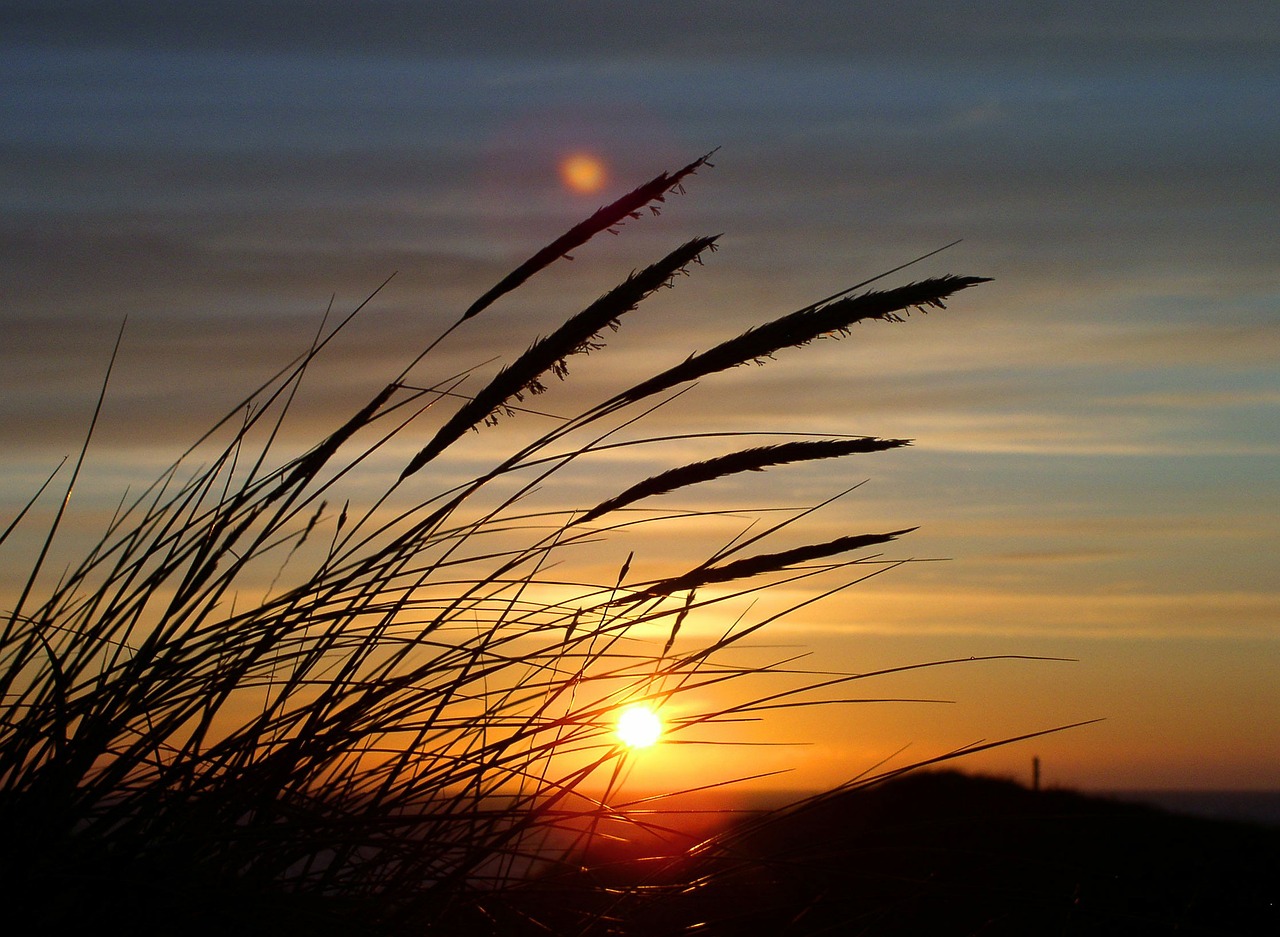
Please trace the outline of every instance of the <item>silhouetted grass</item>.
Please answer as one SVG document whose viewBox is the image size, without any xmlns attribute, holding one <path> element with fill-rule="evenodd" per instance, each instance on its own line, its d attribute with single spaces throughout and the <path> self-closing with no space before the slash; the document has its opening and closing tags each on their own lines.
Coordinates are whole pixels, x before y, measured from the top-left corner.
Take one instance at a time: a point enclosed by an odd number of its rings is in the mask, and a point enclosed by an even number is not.
<svg viewBox="0 0 1280 937">
<path fill-rule="evenodd" d="M 724 704 L 670 721 L 673 738 L 786 705 L 822 705 L 825 692 L 871 675 L 809 674 L 776 665 L 736 665 L 724 653 L 778 616 L 742 621 L 708 640 L 681 626 L 732 599 L 823 573 L 839 577 L 831 595 L 889 564 L 863 552 L 908 532 L 875 530 L 782 549 L 767 543 L 801 530 L 810 510 L 797 510 L 687 566 L 635 579 L 630 559 L 601 582 L 577 577 L 574 565 L 623 528 L 678 528 L 698 512 L 661 509 L 661 497 L 730 475 L 901 447 L 907 440 L 858 437 L 786 440 L 733 450 L 744 428 L 717 434 L 729 452 L 664 470 L 585 504 L 561 474 L 631 447 L 650 456 L 692 435 L 627 440 L 617 434 L 696 381 L 848 329 L 862 320 L 899 321 L 909 310 L 933 308 L 983 278 L 946 276 L 882 291 L 837 296 L 752 328 L 611 394 L 525 441 L 459 483 L 438 467 L 504 416 L 522 418 L 520 403 L 568 373 L 567 359 L 596 350 L 640 303 L 715 248 L 716 237 L 693 238 L 620 284 L 523 352 L 476 391 L 466 390 L 464 373 L 412 384 L 408 379 L 445 337 L 594 235 L 652 208 L 705 163 L 705 158 L 639 187 L 533 255 L 473 304 L 398 376 L 305 452 L 281 456 L 283 426 L 308 369 L 360 310 L 321 332 L 309 350 L 234 408 L 147 489 L 123 500 L 99 542 L 59 574 L 50 564 L 86 453 L 82 451 L 0 634 L 0 870 L 11 926 L 18 931 L 85 932 L 116 925 L 133 932 L 503 932 L 538 925 L 535 903 L 508 900 L 522 890 L 549 888 L 557 865 L 575 862 L 606 818 L 641 827 L 658 822 L 611 802 L 629 756 L 612 735 L 612 715 L 625 703 L 701 699 L 714 686 Z M 574 927 L 608 931 L 610 917 L 589 900 Z M 554 492 L 562 508 L 526 507 L 535 491 Z M 385 487 L 352 503 L 362 472 Z M 4 544 L 31 515 L 25 508 L 0 537 Z M 761 676 L 787 676 L 786 689 L 757 682 Z M 395 457 L 404 461 L 387 477 L 376 469 Z"/>
</svg>

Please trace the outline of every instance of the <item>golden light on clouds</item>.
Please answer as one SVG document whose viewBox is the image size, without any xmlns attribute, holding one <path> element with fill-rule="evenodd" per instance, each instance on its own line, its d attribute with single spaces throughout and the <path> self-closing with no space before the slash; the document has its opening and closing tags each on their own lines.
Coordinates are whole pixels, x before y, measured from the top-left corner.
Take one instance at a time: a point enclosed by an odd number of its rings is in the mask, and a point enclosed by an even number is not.
<svg viewBox="0 0 1280 937">
<path fill-rule="evenodd" d="M 616 735 L 624 744 L 631 748 L 649 748 L 660 739 L 662 732 L 662 724 L 657 714 L 649 707 L 637 704 L 626 708 L 619 715 L 616 728 Z"/>
<path fill-rule="evenodd" d="M 562 159 L 559 165 L 559 172 L 563 184 L 574 193 L 586 195 L 595 193 L 601 190 L 607 180 L 607 172 L 603 161 L 588 153 L 580 152 L 569 155 Z"/>
</svg>

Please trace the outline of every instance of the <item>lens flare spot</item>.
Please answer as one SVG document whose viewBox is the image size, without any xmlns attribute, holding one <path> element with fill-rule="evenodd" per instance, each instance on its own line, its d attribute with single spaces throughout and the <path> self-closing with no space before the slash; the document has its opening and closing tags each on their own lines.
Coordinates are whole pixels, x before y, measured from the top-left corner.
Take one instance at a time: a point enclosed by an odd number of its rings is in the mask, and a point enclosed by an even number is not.
<svg viewBox="0 0 1280 937">
<path fill-rule="evenodd" d="M 578 194 L 592 194 L 601 190 L 607 180 L 607 173 L 604 164 L 599 158 L 587 153 L 575 153 L 566 157 L 560 162 L 559 171 L 563 184 L 572 191 Z"/>
<path fill-rule="evenodd" d="M 642 705 L 634 705 L 625 709 L 619 714 L 616 730 L 617 737 L 627 746 L 633 748 L 646 748 L 655 744 L 662 735 L 662 724 L 656 713 L 649 707 Z"/>
</svg>

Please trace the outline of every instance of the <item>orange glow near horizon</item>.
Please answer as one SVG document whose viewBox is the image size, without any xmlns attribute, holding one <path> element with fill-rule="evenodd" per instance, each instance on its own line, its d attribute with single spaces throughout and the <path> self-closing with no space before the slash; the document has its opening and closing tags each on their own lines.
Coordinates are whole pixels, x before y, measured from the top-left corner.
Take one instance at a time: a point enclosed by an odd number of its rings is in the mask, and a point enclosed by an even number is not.
<svg viewBox="0 0 1280 937">
<path fill-rule="evenodd" d="M 568 189 L 577 194 L 588 195 L 600 191 L 607 180 L 607 172 L 604 163 L 597 157 L 588 153 L 579 152 L 567 156 L 559 163 L 559 171 L 562 182 Z"/>
<path fill-rule="evenodd" d="M 660 739 L 662 732 L 662 723 L 656 713 L 649 707 L 639 704 L 628 707 L 620 713 L 616 728 L 616 735 L 624 744 L 631 748 L 647 748 L 653 746 Z"/>
</svg>

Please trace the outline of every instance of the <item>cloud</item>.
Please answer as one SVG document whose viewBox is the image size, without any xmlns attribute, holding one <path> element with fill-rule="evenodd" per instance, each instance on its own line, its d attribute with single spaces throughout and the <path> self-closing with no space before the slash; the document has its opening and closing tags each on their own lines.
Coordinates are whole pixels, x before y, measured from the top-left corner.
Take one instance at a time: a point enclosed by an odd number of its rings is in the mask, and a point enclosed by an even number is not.
<svg viewBox="0 0 1280 937">
<path fill-rule="evenodd" d="M 847 603 L 826 603 L 818 610 L 783 621 L 786 631 L 839 632 L 852 637 L 861 634 L 957 634 L 1102 639 L 1271 638 L 1280 615 L 1280 594 L 1264 591 L 1113 594 L 1105 591 L 1017 593 L 1003 590 L 948 588 L 928 591 L 867 586 L 849 594 Z"/>
<path fill-rule="evenodd" d="M 1216 409 L 1246 407 L 1274 407 L 1280 404 L 1280 390 L 1253 390 L 1244 389 L 1200 392 L 1154 392 L 1111 398 L 1115 405 L 1179 409 Z"/>
<path fill-rule="evenodd" d="M 84 0 L 55 4 L 9 0 L 0 9 L 11 35 L 29 41 L 34 38 L 98 44 L 141 44 L 146 39 L 179 48 L 280 49 L 336 54 L 469 52 L 530 58 L 552 55 L 611 57 L 803 56 L 823 60 L 854 55 L 918 60 L 927 56 L 951 60 L 1004 47 L 1027 61 L 1071 54 L 1102 58 L 1121 47 L 1136 53 L 1168 55 L 1207 44 L 1224 51 L 1264 48 L 1276 36 L 1277 24 L 1254 3 L 1210 9 L 1191 1 L 1116 5 L 1095 0 L 1073 4 L 1070 16 L 1052 7 L 1012 5 L 991 0 L 962 7 L 933 0 L 912 0 L 889 7 L 879 3 L 826 0 L 795 7 L 754 0 L 706 0 L 700 3 L 606 0 L 590 3 L 535 0 L 513 5 L 499 0 L 475 0 L 464 7 L 445 2 L 290 0 L 255 6 L 218 0 L 191 9 L 157 0 L 121 0 L 108 7 Z"/>
</svg>

